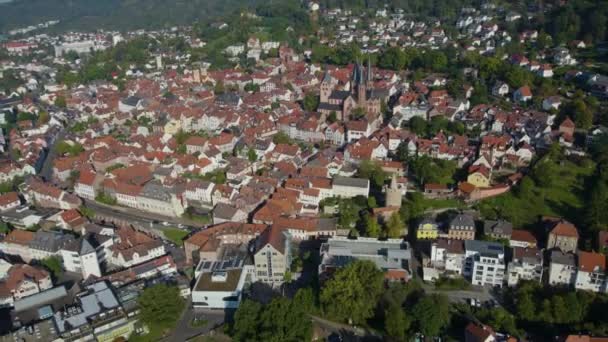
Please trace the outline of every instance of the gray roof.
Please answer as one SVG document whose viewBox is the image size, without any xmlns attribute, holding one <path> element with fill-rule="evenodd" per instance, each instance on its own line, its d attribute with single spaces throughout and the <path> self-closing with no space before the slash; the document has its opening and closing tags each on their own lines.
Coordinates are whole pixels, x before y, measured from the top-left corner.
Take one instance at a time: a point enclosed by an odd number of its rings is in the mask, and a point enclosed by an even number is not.
<svg viewBox="0 0 608 342">
<path fill-rule="evenodd" d="M 224 203 L 219 202 L 215 207 L 213 211 L 213 215 L 215 218 L 228 219 L 232 219 L 236 213 L 237 213 L 238 209 L 232 206 L 225 203 Z"/>
<path fill-rule="evenodd" d="M 465 243 L 465 249 L 467 252 L 472 251 L 476 252 L 483 256 L 492 257 L 497 257 L 500 255 L 504 255 L 504 247 L 502 244 L 494 242 L 475 240 L 466 240 Z"/>
<path fill-rule="evenodd" d="M 513 227 L 511 223 L 507 221 L 501 220 L 497 221 L 491 220 L 486 220 L 484 223 L 484 234 L 489 235 L 489 234 L 510 235 L 512 234 Z"/>
<path fill-rule="evenodd" d="M 382 241 L 374 239 L 364 238 L 360 238 L 356 240 L 341 238 L 332 238 L 322 245 L 321 250 L 323 257 L 322 265 L 327 266 L 342 267 L 355 260 L 368 260 L 374 262 L 379 269 L 393 269 L 406 268 L 411 258 L 411 251 L 407 242 L 400 240 L 392 240 Z"/>
<path fill-rule="evenodd" d="M 364 188 L 368 188 L 369 186 L 369 181 L 370 180 L 361 178 L 339 177 L 339 176 L 333 178 L 333 185 L 352 187 Z"/>
<path fill-rule="evenodd" d="M 61 333 L 71 329 L 80 327 L 87 324 L 89 318 L 109 309 L 119 307 L 118 300 L 112 291 L 105 282 L 99 282 L 87 286 L 88 294 L 79 297 L 75 306 L 67 308 L 65 311 L 55 313 L 54 320 L 58 330 Z"/>
<path fill-rule="evenodd" d="M 62 285 L 35 294 L 15 301 L 14 306 L 14 310 L 17 312 L 24 311 L 32 308 L 36 308 L 47 304 L 64 298 L 68 296 L 66 288 Z"/>
<path fill-rule="evenodd" d="M 555 263 L 564 265 L 568 265 L 573 267 L 576 266 L 576 257 L 574 254 L 568 253 L 564 253 L 561 251 L 557 250 L 553 250 L 551 253 L 550 258 L 551 263 Z"/>
<path fill-rule="evenodd" d="M 152 199 L 165 202 L 170 202 L 171 196 L 169 191 L 170 190 L 155 182 L 148 182 L 143 188 L 140 194 L 140 196 L 146 197 Z"/>
<path fill-rule="evenodd" d="M 475 223 L 474 219 L 471 215 L 465 214 L 458 214 L 450 223 L 450 229 L 461 230 L 475 230 Z"/>
<path fill-rule="evenodd" d="M 63 247 L 74 241 L 74 236 L 64 234 L 59 232 L 38 230 L 35 234 L 34 238 L 29 244 L 30 248 L 41 250 L 53 253 L 59 251 Z"/>
<path fill-rule="evenodd" d="M 134 107 L 138 105 L 138 104 L 141 100 L 142 99 L 136 96 L 130 96 L 122 100 L 122 103 Z"/>
</svg>

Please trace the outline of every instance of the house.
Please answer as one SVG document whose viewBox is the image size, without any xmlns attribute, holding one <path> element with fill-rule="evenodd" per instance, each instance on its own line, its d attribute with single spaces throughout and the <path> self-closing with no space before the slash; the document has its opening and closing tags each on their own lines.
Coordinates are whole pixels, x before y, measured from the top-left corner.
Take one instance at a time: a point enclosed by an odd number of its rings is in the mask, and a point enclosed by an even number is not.
<svg viewBox="0 0 608 342">
<path fill-rule="evenodd" d="M 261 224 L 252 224 L 232 222 L 225 222 L 200 231 L 187 238 L 184 242 L 184 247 L 187 263 L 192 264 L 197 264 L 199 260 L 217 260 L 217 251 L 225 244 L 236 245 L 247 244 L 261 234 L 268 226 Z"/>
<path fill-rule="evenodd" d="M 509 247 L 534 248 L 537 246 L 537 241 L 533 234 L 526 230 L 512 230 L 511 237 L 509 241 Z"/>
<path fill-rule="evenodd" d="M 500 81 L 493 86 L 492 91 L 492 95 L 497 96 L 504 96 L 508 94 L 510 89 L 508 84 L 504 82 L 500 82 Z"/>
<path fill-rule="evenodd" d="M 290 239 L 284 230 L 277 228 L 270 227 L 263 232 L 257 239 L 255 243 L 255 249 L 254 260 L 256 279 L 271 286 L 280 286 L 285 280 L 286 273 L 290 270 L 291 260 L 291 254 Z"/>
<path fill-rule="evenodd" d="M 562 103 L 562 98 L 559 96 L 551 96 L 546 98 L 545 98 L 542 103 L 542 107 L 544 111 L 558 110 Z"/>
<path fill-rule="evenodd" d="M 138 231 L 131 227 L 121 227 L 116 232 L 116 237 L 114 243 L 109 248 L 109 252 L 106 256 L 108 263 L 121 267 L 130 267 L 161 256 L 165 254 L 165 247 L 162 241 L 153 238 L 142 232 Z"/>
<path fill-rule="evenodd" d="M 568 117 L 566 117 L 566 118 L 560 125 L 558 129 L 559 133 L 560 133 L 569 137 L 573 137 L 576 129 L 576 127 L 573 121 Z"/>
<path fill-rule="evenodd" d="M 515 286 L 522 280 L 529 280 L 537 282 L 541 282 L 543 271 L 543 259 L 541 251 L 534 247 L 530 248 L 526 247 L 512 247 L 512 256 L 511 260 L 508 264 L 507 271 L 507 282 L 508 286 Z"/>
<path fill-rule="evenodd" d="M 219 224 L 225 222 L 247 222 L 248 214 L 242 210 L 237 208 L 232 205 L 224 203 L 218 203 L 215 207 L 213 211 L 213 224 Z"/>
<path fill-rule="evenodd" d="M 473 240 L 468 240 L 464 242 L 465 244 L 465 263 L 463 275 L 469 279 L 473 285 L 490 286 L 495 286 L 502 287 L 504 279 L 506 266 L 504 249 L 503 244 L 492 242 Z"/>
<path fill-rule="evenodd" d="M 485 220 L 484 223 L 484 235 L 492 238 L 499 239 L 510 239 L 512 234 L 513 228 L 511 223 L 507 221 L 501 220 L 496 221 L 492 220 Z"/>
<path fill-rule="evenodd" d="M 2 195 L 0 195 L 0 212 L 8 211 L 17 207 L 21 204 L 21 202 L 17 193 L 15 192 L 9 192 Z"/>
<path fill-rule="evenodd" d="M 454 218 L 450 221 L 448 229 L 448 239 L 461 240 L 475 240 L 475 223 L 474 219 L 471 215 L 465 214 L 459 214 Z"/>
<path fill-rule="evenodd" d="M 383 271 L 385 275 L 385 280 L 407 282 L 411 277 L 410 262 L 411 264 L 412 252 L 408 243 L 400 239 L 390 239 L 382 241 L 374 238 L 363 238 L 351 239 L 344 237 L 334 237 L 327 240 L 327 242 L 322 244 L 320 251 L 321 257 L 321 262 L 319 266 L 319 274 L 326 277 L 332 274 L 336 270 L 343 267 L 356 260 L 365 260 L 373 262 L 377 268 Z"/>
<path fill-rule="evenodd" d="M 44 269 L 24 264 L 15 264 L 8 270 L 7 274 L 0 282 L 0 305 L 5 306 L 12 306 L 15 301 L 32 295 L 48 289 L 53 286 L 50 273 Z"/>
<path fill-rule="evenodd" d="M 461 275 L 463 271 L 465 259 L 464 240 L 459 240 L 439 239 L 431 244 L 430 261 L 430 266 L 436 269 L 444 271 L 448 275 Z"/>
<path fill-rule="evenodd" d="M 467 182 L 477 187 L 486 188 L 490 186 L 491 174 L 491 169 L 487 168 L 482 164 L 477 165 L 472 165 L 469 169 L 469 173 L 467 177 Z"/>
<path fill-rule="evenodd" d="M 532 100 L 532 94 L 531 90 L 529 86 L 522 86 L 514 92 L 513 96 L 513 100 L 516 102 L 526 102 Z"/>
<path fill-rule="evenodd" d="M 549 285 L 572 285 L 575 283 L 577 266 L 575 254 L 569 253 L 565 253 L 559 250 L 554 250 L 550 252 L 549 269 L 549 274 L 548 281 Z"/>
<path fill-rule="evenodd" d="M 491 327 L 480 323 L 479 324 L 471 322 L 466 326 L 465 331 L 465 337 L 464 342 L 493 342 L 498 341 L 496 334 Z"/>
<path fill-rule="evenodd" d="M 416 234 L 418 240 L 426 240 L 424 239 L 433 240 L 438 238 L 439 232 L 438 224 L 436 223 L 434 219 L 430 218 L 425 218 L 418 224 Z"/>
<path fill-rule="evenodd" d="M 578 240 L 579 236 L 577 228 L 571 223 L 561 219 L 552 223 L 552 227 L 549 233 L 547 241 L 547 249 L 558 249 L 564 252 L 576 252 L 578 244 Z"/>
<path fill-rule="evenodd" d="M 580 251 L 577 253 L 578 265 L 575 281 L 575 288 L 581 290 L 586 290 L 596 292 L 607 292 L 606 273 L 606 257 L 604 254 L 591 252 Z"/>
</svg>

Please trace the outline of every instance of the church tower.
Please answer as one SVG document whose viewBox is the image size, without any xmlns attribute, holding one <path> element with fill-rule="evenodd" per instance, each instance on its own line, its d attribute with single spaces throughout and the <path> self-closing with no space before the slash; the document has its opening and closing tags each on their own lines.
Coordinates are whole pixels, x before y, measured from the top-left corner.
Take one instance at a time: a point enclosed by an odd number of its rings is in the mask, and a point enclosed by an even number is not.
<svg viewBox="0 0 608 342">
<path fill-rule="evenodd" d="M 397 182 L 397 178 L 395 173 L 393 173 L 390 185 L 386 190 L 386 207 L 401 207 L 402 201 L 402 196 L 401 189 L 399 189 Z"/>
<path fill-rule="evenodd" d="M 367 88 L 366 83 L 367 83 L 362 64 L 357 63 L 355 67 L 357 70 L 356 86 L 357 92 L 357 101 L 358 107 L 365 109 L 366 108 L 367 98 L 366 99 Z"/>
<path fill-rule="evenodd" d="M 323 79 L 321 83 L 320 92 L 320 102 L 323 103 L 327 103 L 329 102 L 329 98 L 331 94 L 333 86 L 332 87 L 332 82 L 331 77 L 328 72 L 326 72 Z"/>
</svg>

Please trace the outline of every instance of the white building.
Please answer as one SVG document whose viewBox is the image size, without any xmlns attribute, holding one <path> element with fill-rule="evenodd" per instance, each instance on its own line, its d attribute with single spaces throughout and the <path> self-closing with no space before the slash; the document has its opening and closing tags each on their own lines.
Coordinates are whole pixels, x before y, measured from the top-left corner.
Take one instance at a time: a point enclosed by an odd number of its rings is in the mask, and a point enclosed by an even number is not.
<svg viewBox="0 0 608 342">
<path fill-rule="evenodd" d="M 255 281 L 255 267 L 252 265 L 245 265 L 245 258 L 238 257 L 214 261 L 208 261 L 202 260 L 197 267 L 195 271 L 196 281 L 191 293 L 192 299 L 192 303 L 195 308 L 218 309 L 233 309 L 239 306 L 242 296 L 243 288 L 247 285 Z"/>
<path fill-rule="evenodd" d="M 464 243 L 462 240 L 455 240 L 439 239 L 431 245 L 430 261 L 433 268 L 445 271 L 449 274 L 454 274 L 461 275 L 463 271 L 465 258 Z"/>
<path fill-rule="evenodd" d="M 113 243 L 112 237 L 98 235 L 94 237 L 91 235 L 84 238 L 78 239 L 64 248 L 60 251 L 63 261 L 63 265 L 66 270 L 72 272 L 81 273 L 85 280 L 90 276 L 101 277 L 102 273 L 100 265 L 104 263 L 106 259 L 106 255 Z"/>
<path fill-rule="evenodd" d="M 463 274 L 470 279 L 473 285 L 492 286 L 497 286 L 502 287 L 506 268 L 504 256 L 504 248 L 502 244 L 492 242 L 473 240 L 467 240 L 465 243 L 465 265 Z"/>
<path fill-rule="evenodd" d="M 368 179 L 357 178 L 341 177 L 334 177 L 333 179 L 332 186 L 333 196 L 337 197 L 346 198 L 352 198 L 357 196 L 361 196 L 368 197 L 369 193 L 370 183 Z"/>
<path fill-rule="evenodd" d="M 522 280 L 532 280 L 538 282 L 540 282 L 542 278 L 543 268 L 543 263 L 542 252 L 535 248 L 530 248 L 514 247 L 512 259 L 507 268 L 507 282 L 508 286 L 515 286 Z"/>
<path fill-rule="evenodd" d="M 576 273 L 576 262 L 574 254 L 564 253 L 558 250 L 553 250 L 550 255 L 549 274 L 549 285 L 569 285 L 575 283 Z"/>
<path fill-rule="evenodd" d="M 605 274 L 606 268 L 606 257 L 604 254 L 591 252 L 578 251 L 577 255 L 578 261 L 578 267 L 575 280 L 575 288 L 581 290 L 586 290 L 596 292 L 606 292 L 606 278 Z"/>
</svg>

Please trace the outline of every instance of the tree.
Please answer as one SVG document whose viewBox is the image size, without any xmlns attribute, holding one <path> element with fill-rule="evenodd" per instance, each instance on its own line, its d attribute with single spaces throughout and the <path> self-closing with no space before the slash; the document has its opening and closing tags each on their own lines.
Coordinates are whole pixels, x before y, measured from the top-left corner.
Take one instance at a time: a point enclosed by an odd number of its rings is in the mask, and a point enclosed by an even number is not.
<svg viewBox="0 0 608 342">
<path fill-rule="evenodd" d="M 253 163 L 253 162 L 257 161 L 258 157 L 256 151 L 254 149 L 250 148 L 248 151 L 247 156 L 248 154 L 248 160 Z"/>
<path fill-rule="evenodd" d="M 179 318 L 184 308 L 184 302 L 180 294 L 180 289 L 176 286 L 170 286 L 163 284 L 160 284 L 145 288 L 141 295 L 139 296 L 137 301 L 140 312 L 140 319 L 149 326 L 157 326 L 166 329 L 173 327 Z"/>
<path fill-rule="evenodd" d="M 287 144 L 291 145 L 293 143 L 291 139 L 288 135 L 281 131 L 278 132 L 278 133 L 273 136 L 273 143 L 278 144 Z"/>
<path fill-rule="evenodd" d="M 49 122 L 50 118 L 49 113 L 45 111 L 41 111 L 38 116 L 37 120 L 37 124 L 38 126 L 43 125 Z"/>
<path fill-rule="evenodd" d="M 55 279 L 63 274 L 63 270 L 62 263 L 60 258 L 56 256 L 51 256 L 42 260 L 42 265 L 51 272 L 52 275 Z"/>
<path fill-rule="evenodd" d="M 399 161 L 404 162 L 408 160 L 409 154 L 409 150 L 408 143 L 404 141 L 402 141 L 398 146 L 395 154 L 395 158 Z"/>
<path fill-rule="evenodd" d="M 433 294 L 424 297 L 416 303 L 412 310 L 413 314 L 417 321 L 417 325 L 421 333 L 428 337 L 438 336 L 444 327 L 448 325 L 450 320 L 449 303 L 447 298 L 445 295 Z"/>
<path fill-rule="evenodd" d="M 54 103 L 55 105 L 56 106 L 60 108 L 66 108 L 67 106 L 67 102 L 65 97 L 60 95 L 61 96 L 57 96 Z"/>
<path fill-rule="evenodd" d="M 312 112 L 316 111 L 319 104 L 320 98 L 316 95 L 311 93 L 307 93 L 304 98 L 303 102 L 303 106 L 306 111 Z"/>
<path fill-rule="evenodd" d="M 246 300 L 240 305 L 235 314 L 234 323 L 232 330 L 232 336 L 235 341 L 303 341 L 310 340 L 312 333 L 312 324 L 300 302 L 292 301 L 286 298 L 275 298 L 268 305 L 264 306 L 256 302 L 250 300 Z"/>
<path fill-rule="evenodd" d="M 365 232 L 366 236 L 376 238 L 380 236 L 381 229 L 379 224 L 377 220 L 373 215 L 367 214 L 365 218 Z"/>
<path fill-rule="evenodd" d="M 407 67 L 412 60 L 408 60 L 408 57 L 404 51 L 397 47 L 390 47 L 383 52 L 380 56 L 378 60 L 378 67 L 385 69 L 390 69 L 399 71 Z"/>
<path fill-rule="evenodd" d="M 409 329 L 411 324 L 411 320 L 407 316 L 404 310 L 399 305 L 395 304 L 390 304 L 388 309 L 384 313 L 384 326 L 388 336 L 400 341 L 404 340 L 406 333 Z"/>
<path fill-rule="evenodd" d="M 386 232 L 388 237 L 391 238 L 398 238 L 404 234 L 401 233 L 405 230 L 405 226 L 400 216 L 396 211 L 395 213 L 394 213 L 390 216 L 389 220 L 386 225 Z"/>
<path fill-rule="evenodd" d="M 329 123 L 333 123 L 337 121 L 337 113 L 334 111 L 333 111 L 328 115 L 327 120 Z"/>
<path fill-rule="evenodd" d="M 254 341 L 259 340 L 258 333 L 258 328 L 262 306 L 260 303 L 249 300 L 244 300 L 239 306 L 235 314 L 232 335 L 235 341 Z"/>
<path fill-rule="evenodd" d="M 378 163 L 368 160 L 364 160 L 360 165 L 357 173 L 358 177 L 365 178 L 370 180 L 372 185 L 380 189 L 384 184 L 387 177 L 386 173 Z"/>
<path fill-rule="evenodd" d="M 352 228 L 357 219 L 357 210 L 353 204 L 349 199 L 340 201 L 339 206 L 339 212 L 340 214 L 338 218 L 338 224 L 343 228 Z"/>
<path fill-rule="evenodd" d="M 373 262 L 357 260 L 338 270 L 331 279 L 326 282 L 320 294 L 320 301 L 323 308 L 329 317 L 344 322 L 351 322 L 354 324 L 362 324 L 374 315 L 374 309 L 383 290 L 383 273 L 377 268 Z"/>
<path fill-rule="evenodd" d="M 217 82 L 214 87 L 214 94 L 217 95 L 224 94 L 226 90 L 225 89 L 223 81 L 222 82 L 221 80 Z"/>
<path fill-rule="evenodd" d="M 409 120 L 409 124 L 408 125 L 411 131 L 416 134 L 420 136 L 425 136 L 427 133 L 427 122 L 423 118 L 416 116 Z"/>
</svg>

